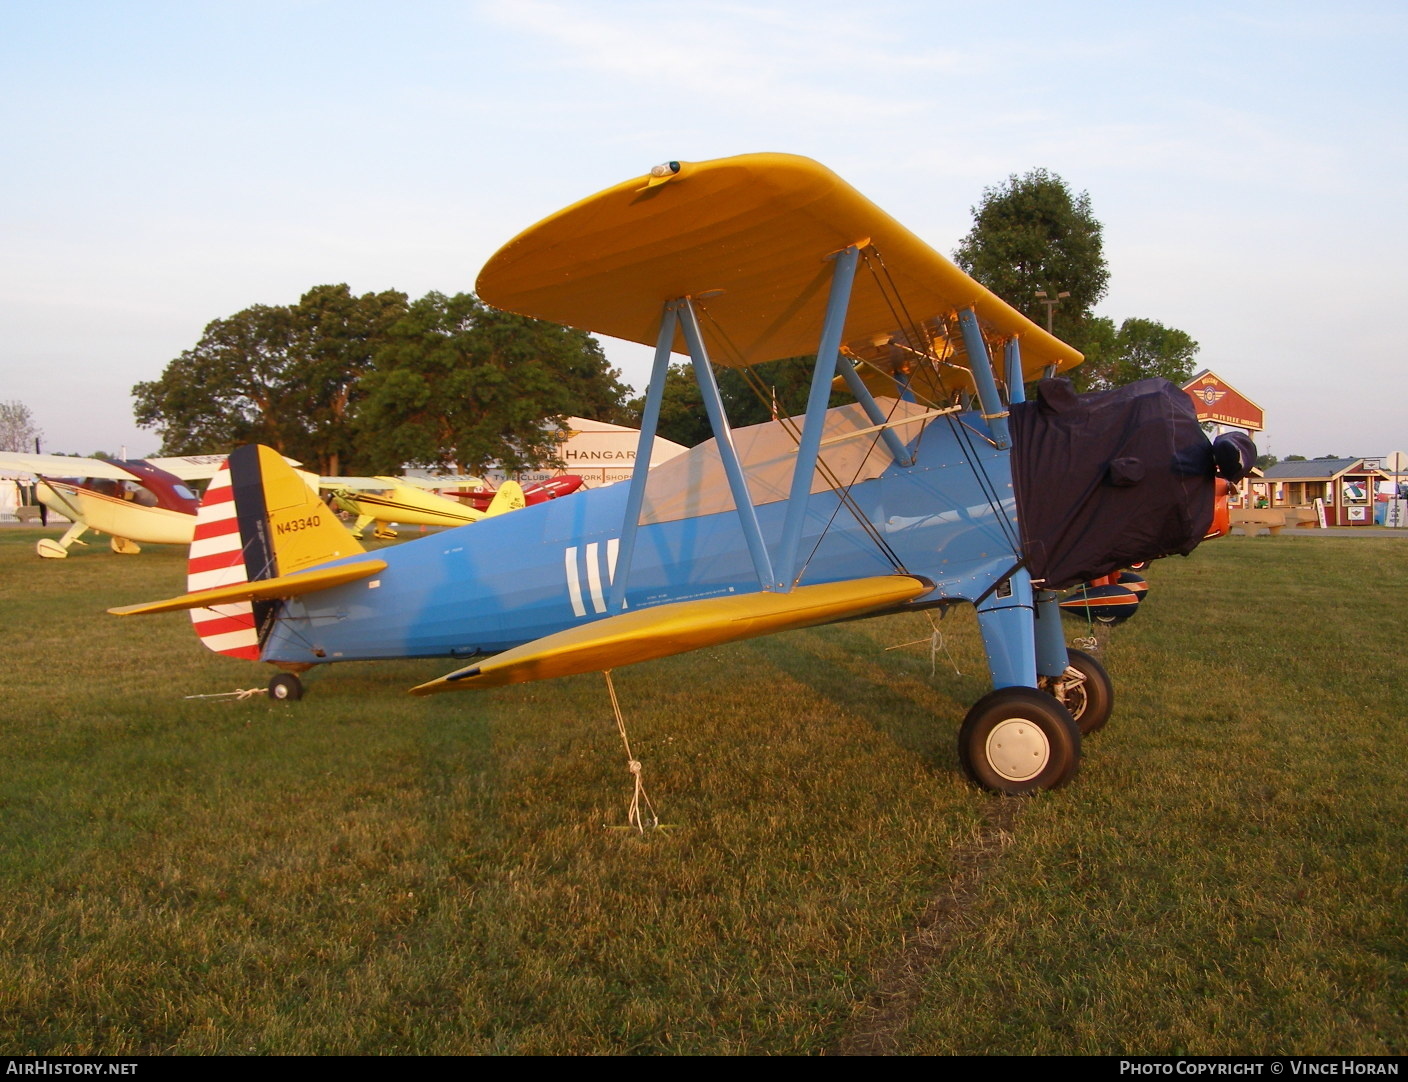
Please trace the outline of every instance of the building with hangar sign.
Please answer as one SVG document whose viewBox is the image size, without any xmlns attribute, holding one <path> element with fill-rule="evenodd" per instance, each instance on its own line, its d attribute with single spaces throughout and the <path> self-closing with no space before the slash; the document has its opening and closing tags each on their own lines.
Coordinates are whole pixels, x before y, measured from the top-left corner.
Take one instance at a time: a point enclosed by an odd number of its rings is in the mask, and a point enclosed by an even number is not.
<svg viewBox="0 0 1408 1082">
<path fill-rule="evenodd" d="M 639 430 L 580 417 L 567 417 L 567 431 L 562 435 L 559 457 L 563 464 L 562 468 L 526 472 L 515 475 L 521 481 L 533 481 L 565 473 L 582 476 L 586 488 L 596 487 L 629 479 L 634 468 L 640 434 Z M 652 443 L 651 466 L 656 466 L 688 449 L 683 446 L 657 435 Z"/>
</svg>

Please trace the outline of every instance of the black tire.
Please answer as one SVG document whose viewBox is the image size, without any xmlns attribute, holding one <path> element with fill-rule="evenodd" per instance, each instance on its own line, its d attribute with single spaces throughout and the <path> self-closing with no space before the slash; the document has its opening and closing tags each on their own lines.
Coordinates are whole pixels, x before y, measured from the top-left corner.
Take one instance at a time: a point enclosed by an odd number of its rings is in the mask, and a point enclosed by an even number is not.
<svg viewBox="0 0 1408 1082">
<path fill-rule="evenodd" d="M 1069 782 L 1078 770 L 1080 755 L 1080 730 L 1064 706 L 1046 692 L 1021 686 L 996 689 L 975 703 L 965 718 L 958 737 L 959 758 L 966 775 L 979 786 L 1004 795 L 1021 795 L 1059 787 Z"/>
<path fill-rule="evenodd" d="M 1102 664 L 1090 654 L 1074 648 L 1068 648 L 1068 668 L 1058 687 L 1055 680 L 1043 677 L 1042 686 L 1062 703 L 1075 721 L 1082 735 L 1086 736 L 1103 728 L 1111 716 L 1114 699 L 1112 682 Z"/>
<path fill-rule="evenodd" d="M 267 692 L 269 699 L 276 701 L 295 701 L 301 699 L 303 692 L 303 686 L 297 675 L 290 673 L 280 673 L 271 679 L 268 685 Z"/>
</svg>

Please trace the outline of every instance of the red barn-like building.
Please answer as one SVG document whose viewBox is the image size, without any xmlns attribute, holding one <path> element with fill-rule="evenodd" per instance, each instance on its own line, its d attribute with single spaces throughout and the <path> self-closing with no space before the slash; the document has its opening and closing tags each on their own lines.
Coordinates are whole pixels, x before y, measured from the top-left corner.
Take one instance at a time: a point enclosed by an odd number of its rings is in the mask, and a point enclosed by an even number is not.
<svg viewBox="0 0 1408 1082">
<path fill-rule="evenodd" d="M 1212 372 L 1205 369 L 1197 374 L 1182 388 L 1194 402 L 1199 422 L 1211 422 L 1216 425 L 1241 429 L 1250 433 L 1264 431 L 1264 410 Z"/>
</svg>

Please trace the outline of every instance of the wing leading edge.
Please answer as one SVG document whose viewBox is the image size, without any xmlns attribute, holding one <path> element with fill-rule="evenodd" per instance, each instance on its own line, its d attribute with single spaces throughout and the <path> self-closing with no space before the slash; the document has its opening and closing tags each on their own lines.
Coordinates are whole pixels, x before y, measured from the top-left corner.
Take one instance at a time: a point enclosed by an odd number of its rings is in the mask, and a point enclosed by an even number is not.
<svg viewBox="0 0 1408 1082">
<path fill-rule="evenodd" d="M 706 647 L 876 613 L 897 606 L 929 592 L 934 584 L 913 576 L 873 577 L 801 587 L 786 593 L 753 593 L 673 603 L 622 614 L 547 636 L 411 689 L 411 694 L 426 695 L 445 691 L 491 687 L 604 670 Z"/>
</svg>

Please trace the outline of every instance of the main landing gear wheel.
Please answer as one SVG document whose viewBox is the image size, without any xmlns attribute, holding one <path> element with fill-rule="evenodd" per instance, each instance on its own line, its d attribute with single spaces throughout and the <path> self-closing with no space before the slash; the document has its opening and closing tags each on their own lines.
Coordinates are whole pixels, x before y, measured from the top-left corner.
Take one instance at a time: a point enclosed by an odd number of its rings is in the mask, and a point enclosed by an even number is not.
<svg viewBox="0 0 1408 1082">
<path fill-rule="evenodd" d="M 303 693 L 303 686 L 297 675 L 290 673 L 280 673 L 271 679 L 268 685 L 267 692 L 269 699 L 277 701 L 295 701 L 301 698 Z"/>
<path fill-rule="evenodd" d="M 1113 689 L 1111 680 L 1101 663 L 1089 653 L 1073 648 L 1068 648 L 1068 668 L 1060 678 L 1041 678 L 1041 687 L 1065 706 L 1084 736 L 1103 728 L 1109 719 L 1113 706 Z"/>
<path fill-rule="evenodd" d="M 1021 795 L 1065 785 L 1076 773 L 1080 757 L 1080 730 L 1065 707 L 1044 691 L 1020 686 L 996 689 L 975 703 L 961 727 L 958 740 L 959 759 L 967 776 L 981 787 L 1007 795 Z"/>
</svg>

